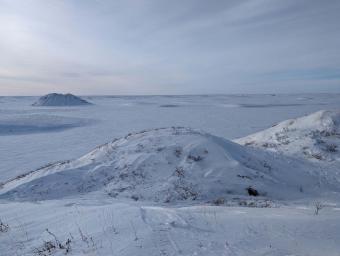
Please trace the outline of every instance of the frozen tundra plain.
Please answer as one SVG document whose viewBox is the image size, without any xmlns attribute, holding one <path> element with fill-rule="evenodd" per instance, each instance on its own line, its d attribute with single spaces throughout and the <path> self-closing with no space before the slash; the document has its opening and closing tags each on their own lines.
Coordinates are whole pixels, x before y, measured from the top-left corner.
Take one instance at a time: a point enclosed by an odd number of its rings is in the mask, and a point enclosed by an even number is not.
<svg viewBox="0 0 340 256">
<path fill-rule="evenodd" d="M 319 255 L 340 255 L 340 94 L 296 94 L 291 95 L 145 96 L 103 96 L 83 97 L 93 105 L 75 106 L 31 106 L 35 102 L 39 102 L 38 97 L 0 97 L 0 255 Z"/>
</svg>

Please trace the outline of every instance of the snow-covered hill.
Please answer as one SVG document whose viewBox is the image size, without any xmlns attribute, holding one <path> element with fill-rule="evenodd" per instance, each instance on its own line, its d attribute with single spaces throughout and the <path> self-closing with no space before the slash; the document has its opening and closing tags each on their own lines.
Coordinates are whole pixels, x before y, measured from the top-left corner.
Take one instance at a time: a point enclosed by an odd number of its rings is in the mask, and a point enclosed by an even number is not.
<svg viewBox="0 0 340 256">
<path fill-rule="evenodd" d="M 340 112 L 336 111 L 319 111 L 312 114 L 299 118 L 287 120 L 275 125 L 269 129 L 235 140 L 235 142 L 248 146 L 264 148 L 273 151 L 279 152 L 299 158 L 305 158 L 317 161 L 321 160 L 332 161 L 340 161 L 340 156 L 339 152 L 340 148 Z"/>
<path fill-rule="evenodd" d="M 131 134 L 99 147 L 85 156 L 75 160 L 53 164 L 14 179 L 4 184 L 0 192 L 0 198 L 6 198 L 26 200 L 38 200 L 62 198 L 96 191 L 100 191 L 112 197 L 121 197 L 165 203 L 186 200 L 201 202 L 222 201 L 237 196 L 248 196 L 257 191 L 261 197 L 273 199 L 287 199 L 304 197 L 311 194 L 320 193 L 320 177 L 312 174 L 313 168 L 304 162 L 286 160 L 285 156 L 280 158 L 268 152 L 247 148 L 219 137 L 195 130 L 184 128 L 162 128 Z M 333 188 L 327 184 L 327 189 Z M 250 186 L 254 191 L 249 190 Z"/>
<path fill-rule="evenodd" d="M 92 104 L 85 100 L 71 94 L 62 94 L 52 93 L 41 97 L 36 102 L 31 105 L 36 106 L 68 106 L 87 105 Z"/>
</svg>

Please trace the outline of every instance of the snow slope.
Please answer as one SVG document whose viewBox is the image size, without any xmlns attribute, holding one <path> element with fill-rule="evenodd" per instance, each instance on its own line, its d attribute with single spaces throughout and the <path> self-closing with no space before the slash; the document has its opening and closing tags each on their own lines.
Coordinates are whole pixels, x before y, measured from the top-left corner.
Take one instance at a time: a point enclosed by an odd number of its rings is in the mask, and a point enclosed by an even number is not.
<svg viewBox="0 0 340 256">
<path fill-rule="evenodd" d="M 56 256 L 66 255 L 79 256 L 109 256 L 113 255 L 126 256 L 174 255 L 211 256 L 221 255 L 230 256 L 286 256 L 290 255 L 307 256 L 338 256 L 340 249 L 340 223 L 339 219 L 340 209 L 335 207 L 328 207 L 321 210 L 319 215 L 315 216 L 313 206 L 294 206 L 275 208 L 260 208 L 208 206 L 204 205 L 187 207 L 166 207 L 147 205 L 140 202 L 120 202 L 116 200 L 91 199 L 87 198 L 75 200 L 52 200 L 39 203 L 23 202 L 0 203 L 0 213 L 3 222 L 9 225 L 9 230 L 0 234 L 0 255 L 7 256 L 18 255 L 37 256 L 41 255 Z M 64 247 L 69 238 L 69 252 L 58 247 L 51 248 L 49 253 L 46 249 L 46 243 L 56 245 L 56 238 Z"/>
<path fill-rule="evenodd" d="M 150 130 L 131 134 L 99 147 L 79 159 L 53 164 L 13 179 L 5 183 L 0 191 L 0 198 L 7 199 L 34 200 L 57 199 L 97 191 L 116 198 L 127 198 L 165 203 L 188 200 L 198 202 L 224 201 L 234 197 L 248 196 L 247 188 L 251 187 L 257 190 L 262 197 L 272 199 L 295 199 L 313 195 L 320 195 L 324 191 L 337 191 L 339 186 L 338 180 L 334 180 L 332 184 L 326 180 L 321 184 L 323 180 L 316 167 L 308 163 L 277 156 L 268 152 L 257 150 L 249 149 L 222 138 L 199 131 L 185 128 L 164 128 Z"/>
<path fill-rule="evenodd" d="M 300 118 L 286 120 L 277 124 L 270 128 L 260 132 L 235 140 L 235 142 L 252 147 L 258 147 L 263 148 L 299 158 L 306 158 L 315 161 L 340 161 L 340 156 L 339 152 L 340 146 L 340 111 L 326 111 L 322 110 Z"/>
<path fill-rule="evenodd" d="M 62 94 L 52 93 L 41 97 L 36 102 L 31 105 L 36 106 L 68 106 L 87 105 L 92 104 L 85 100 L 71 94 Z"/>
</svg>

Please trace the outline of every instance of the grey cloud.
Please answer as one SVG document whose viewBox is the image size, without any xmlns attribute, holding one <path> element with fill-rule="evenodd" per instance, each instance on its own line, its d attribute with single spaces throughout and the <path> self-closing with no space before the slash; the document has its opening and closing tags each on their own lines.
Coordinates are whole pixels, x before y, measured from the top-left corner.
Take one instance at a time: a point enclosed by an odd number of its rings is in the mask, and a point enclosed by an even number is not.
<svg viewBox="0 0 340 256">
<path fill-rule="evenodd" d="M 42 87 L 52 91 L 67 87 L 81 92 L 83 87 L 85 92 L 99 90 L 96 94 L 105 93 L 121 93 L 126 94 L 149 93 L 226 93 L 267 92 L 322 91 L 326 88 L 332 91 L 340 91 L 340 86 L 336 87 L 336 82 L 340 82 L 336 69 L 340 66 L 340 2 L 335 0 L 322 1 L 312 0 L 275 0 L 225 1 L 219 0 L 205 1 L 189 0 L 185 1 L 133 0 L 118 1 L 100 0 L 96 1 L 84 0 L 53 1 L 33 0 L 26 1 L 12 0 L 0 0 L 0 45 L 0 94 L 20 94 L 19 88 L 27 86 L 27 81 L 31 82 L 32 91 L 40 92 Z M 9 78 L 17 81 L 16 91 L 8 87 L 7 82 Z"/>
</svg>

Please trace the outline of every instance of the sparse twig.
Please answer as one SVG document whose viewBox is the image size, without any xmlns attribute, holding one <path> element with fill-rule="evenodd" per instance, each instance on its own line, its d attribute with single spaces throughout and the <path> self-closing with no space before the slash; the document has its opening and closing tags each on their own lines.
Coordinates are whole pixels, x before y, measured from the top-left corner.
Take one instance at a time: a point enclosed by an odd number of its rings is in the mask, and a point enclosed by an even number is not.
<svg viewBox="0 0 340 256">
<path fill-rule="evenodd" d="M 137 233 L 134 225 L 132 221 L 131 220 L 130 224 L 133 230 L 135 238 L 134 237 L 134 241 L 138 241 L 139 239 L 137 235 Z"/>
<path fill-rule="evenodd" d="M 316 201 L 318 202 L 315 202 L 314 207 L 315 205 L 315 212 L 314 210 L 315 215 L 318 215 L 320 210 L 325 207 L 324 206 L 320 201 Z"/>
<path fill-rule="evenodd" d="M 9 225 L 5 223 L 0 219 L 0 233 L 5 233 L 9 231 Z"/>
</svg>

